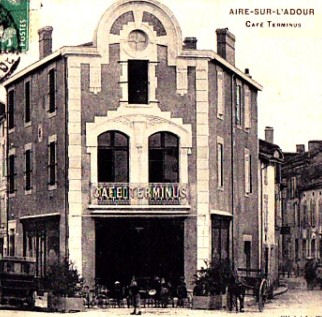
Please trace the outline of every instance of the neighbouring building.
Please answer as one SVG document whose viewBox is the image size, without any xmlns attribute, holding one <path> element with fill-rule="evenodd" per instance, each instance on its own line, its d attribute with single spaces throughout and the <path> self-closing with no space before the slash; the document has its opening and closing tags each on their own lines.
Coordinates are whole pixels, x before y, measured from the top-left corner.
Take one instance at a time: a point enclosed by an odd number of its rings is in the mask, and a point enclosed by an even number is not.
<svg viewBox="0 0 322 317">
<path fill-rule="evenodd" d="M 5 104 L 0 101 L 0 163 L 0 221 L 0 259 L 7 251 L 7 217 L 6 200 L 7 196 L 6 194 L 7 190 L 6 169 L 6 127 Z"/>
<path fill-rule="evenodd" d="M 226 29 L 217 29 L 217 52 L 197 49 L 197 39 L 193 37 L 182 39 L 180 26 L 169 8 L 153 0 L 121 0 L 106 10 L 99 22 L 92 43 L 51 51 L 52 27 L 45 27 L 39 30 L 40 60 L 11 77 L 5 84 L 8 97 L 8 228 L 11 239 L 9 252 L 19 255 L 36 257 L 38 275 L 44 275 L 50 263 L 68 256 L 88 283 L 93 283 L 94 279 L 109 285 L 116 279 L 127 284 L 132 276 L 143 277 L 161 276 L 173 281 L 183 275 L 190 286 L 195 271 L 211 259 L 231 259 L 238 267 L 259 268 L 258 191 L 257 93 L 261 86 L 245 73 L 235 67 L 235 37 Z"/>
<path fill-rule="evenodd" d="M 282 254 L 281 249 L 280 233 L 282 222 L 281 199 L 281 168 L 284 156 L 278 145 L 274 144 L 273 133 L 273 128 L 269 127 L 265 127 L 265 140 L 259 140 L 259 218 L 260 236 L 259 240 L 262 247 L 260 252 L 261 266 L 272 285 L 277 285 L 279 276 L 279 268 Z"/>
<path fill-rule="evenodd" d="M 282 176 L 285 187 L 283 191 L 283 231 L 283 249 L 284 271 L 297 274 L 302 274 L 304 266 L 307 260 L 311 258 L 320 259 L 322 254 L 322 150 L 322 141 L 308 141 L 308 151 L 305 151 L 305 144 L 296 145 L 296 152 L 292 153 L 285 153 L 285 160 L 282 170 Z"/>
</svg>

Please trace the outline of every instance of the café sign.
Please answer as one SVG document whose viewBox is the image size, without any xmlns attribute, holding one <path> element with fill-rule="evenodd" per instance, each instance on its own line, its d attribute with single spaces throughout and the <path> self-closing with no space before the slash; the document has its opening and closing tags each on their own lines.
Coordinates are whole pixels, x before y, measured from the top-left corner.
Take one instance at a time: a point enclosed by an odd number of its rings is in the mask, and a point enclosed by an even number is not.
<svg viewBox="0 0 322 317">
<path fill-rule="evenodd" d="M 154 184 L 144 185 L 114 184 L 100 184 L 94 188 L 93 197 L 97 202 L 98 204 L 102 204 L 112 202 L 138 200 L 144 200 L 164 202 L 179 201 L 183 201 L 187 199 L 188 194 L 187 185 L 181 184 Z"/>
</svg>

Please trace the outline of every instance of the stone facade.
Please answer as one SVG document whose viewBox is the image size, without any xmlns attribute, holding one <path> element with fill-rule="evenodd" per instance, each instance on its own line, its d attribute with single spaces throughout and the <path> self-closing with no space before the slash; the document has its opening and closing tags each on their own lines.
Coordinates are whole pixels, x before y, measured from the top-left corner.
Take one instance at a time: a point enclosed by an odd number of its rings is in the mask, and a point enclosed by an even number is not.
<svg viewBox="0 0 322 317">
<path fill-rule="evenodd" d="M 284 229 L 283 242 L 283 253 L 284 257 L 283 270 L 290 273 L 298 274 L 302 274 L 304 266 L 307 260 L 311 258 L 320 259 L 322 254 L 322 244 L 321 240 L 322 230 L 322 184 L 321 173 L 322 151 L 322 141 L 309 141 L 307 152 L 304 145 L 297 145 L 297 151 L 293 153 L 285 153 L 285 160 L 282 171 L 283 183 L 285 187 L 283 191 L 283 225 Z"/>
<path fill-rule="evenodd" d="M 282 260 L 281 257 L 281 242 L 280 235 L 282 215 L 281 206 L 281 166 L 283 162 L 283 154 L 280 148 L 276 145 L 268 138 L 265 140 L 259 140 L 259 215 L 260 219 L 259 223 L 260 231 L 260 243 L 262 247 L 260 252 L 261 266 L 266 274 L 271 284 L 277 286 L 279 275 L 279 266 Z"/>
<path fill-rule="evenodd" d="M 257 93 L 261 86 L 222 57 L 225 53 L 224 37 L 229 35 L 229 57 L 233 54 L 234 37 L 225 29 L 219 30 L 221 42 L 221 56 L 214 52 L 195 49 L 196 41 L 186 40 L 184 47 L 180 28 L 173 14 L 163 5 L 153 0 L 122 0 L 111 6 L 103 15 L 95 32 L 93 42 L 82 46 L 62 48 L 15 75 L 6 82 L 6 92 L 15 91 L 15 125 L 8 135 L 9 150 L 15 157 L 15 189 L 9 196 L 9 217 L 16 236 L 16 254 L 25 254 L 28 250 L 23 251 L 23 240 L 33 239 L 33 233 L 39 228 L 50 233 L 56 224 L 58 228 L 56 237 L 52 232 L 42 240 L 47 258 L 68 256 L 88 282 L 92 284 L 97 275 L 100 258 L 107 242 L 98 241 L 105 230 L 109 230 L 109 222 L 116 226 L 135 223 L 135 231 L 152 230 L 158 222 L 167 223 L 180 231 L 177 241 L 182 241 L 181 259 L 176 272 L 184 275 L 189 285 L 196 270 L 215 257 L 232 259 L 238 267 L 259 268 L 258 190 Z M 119 131 L 129 140 L 128 181 L 120 190 L 148 187 L 150 196 L 152 184 L 149 180 L 149 140 L 154 134 L 166 132 L 178 138 L 178 180 L 175 186 L 184 187 L 187 192 L 184 199 L 168 202 L 162 200 L 156 206 L 146 197 L 130 197 L 124 206 L 117 202 L 103 204 L 97 196 L 98 190 L 108 191 L 98 180 L 98 138 L 107 131 Z M 131 77 L 129 64 L 138 62 L 147 65 L 146 102 L 131 103 Z M 32 191 L 24 191 L 24 150 L 27 143 L 32 145 Z M 23 89 L 25 80 L 31 81 L 31 123 L 26 126 L 23 121 L 24 94 Z M 49 72 L 55 69 L 55 110 L 51 109 Z M 53 142 L 56 146 L 55 170 L 49 153 Z M 51 171 L 56 171 L 55 184 L 51 183 Z M 160 184 L 158 189 L 165 190 L 166 185 Z M 172 253 L 171 245 L 163 245 Z M 155 269 L 154 274 L 165 274 L 161 272 Z"/>
</svg>

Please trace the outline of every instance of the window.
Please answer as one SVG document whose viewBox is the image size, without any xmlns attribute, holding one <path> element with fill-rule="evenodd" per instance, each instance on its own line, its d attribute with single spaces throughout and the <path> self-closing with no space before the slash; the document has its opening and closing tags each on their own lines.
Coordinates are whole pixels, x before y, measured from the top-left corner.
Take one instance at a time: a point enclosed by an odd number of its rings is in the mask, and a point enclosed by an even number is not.
<svg viewBox="0 0 322 317">
<path fill-rule="evenodd" d="M 32 161 L 31 150 L 29 149 L 25 151 L 25 190 L 27 191 L 31 190 L 32 187 L 31 186 L 32 166 Z"/>
<path fill-rule="evenodd" d="M 144 60 L 129 60 L 128 63 L 128 104 L 148 104 L 148 61 Z"/>
<path fill-rule="evenodd" d="M 48 88 L 49 88 L 48 92 L 49 104 L 49 113 L 52 113 L 56 111 L 56 73 L 55 69 L 51 69 L 48 74 Z"/>
<path fill-rule="evenodd" d="M 229 258 L 229 226 L 230 222 L 229 218 L 225 217 L 217 216 L 212 216 L 212 258 L 221 261 L 221 260 L 225 260 Z"/>
<path fill-rule="evenodd" d="M 14 256 L 15 254 L 15 231 L 14 229 L 10 229 L 9 234 L 9 256 Z"/>
<path fill-rule="evenodd" d="M 11 194 L 15 192 L 15 155 L 11 154 L 8 159 L 8 179 L 9 193 Z"/>
<path fill-rule="evenodd" d="M 224 114 L 224 74 L 222 70 L 218 70 L 217 73 L 217 117 L 219 118 L 223 118 Z"/>
<path fill-rule="evenodd" d="M 245 129 L 250 129 L 251 127 L 251 95 L 249 87 L 245 86 L 244 93 L 245 114 L 244 123 L 245 125 Z"/>
<path fill-rule="evenodd" d="M 26 82 L 25 83 L 25 96 L 24 94 L 25 100 L 25 123 L 29 123 L 31 119 L 31 112 L 30 91 L 30 82 L 28 81 Z"/>
<path fill-rule="evenodd" d="M 311 224 L 312 226 L 316 226 L 316 204 L 315 200 L 312 199 L 311 202 Z"/>
<path fill-rule="evenodd" d="M 223 156 L 224 154 L 223 145 L 222 141 L 217 140 L 217 176 L 218 188 L 223 188 L 224 184 L 224 166 L 223 161 L 224 163 Z"/>
<path fill-rule="evenodd" d="M 129 141 L 128 137 L 124 134 L 120 132 L 116 131 L 108 131 L 98 136 L 98 182 L 129 182 Z"/>
<path fill-rule="evenodd" d="M 306 239 L 303 239 L 302 242 L 302 258 L 305 259 L 307 254 L 307 250 L 306 245 L 307 245 L 306 243 Z"/>
<path fill-rule="evenodd" d="M 299 258 L 299 240 L 297 239 L 295 239 L 295 260 L 298 260 Z"/>
<path fill-rule="evenodd" d="M 244 252 L 245 256 L 246 270 L 247 270 L 246 273 L 248 275 L 250 275 L 251 263 L 251 241 L 244 241 Z"/>
<path fill-rule="evenodd" d="M 177 183 L 179 180 L 178 153 L 179 140 L 177 136 L 171 133 L 165 132 L 159 132 L 149 137 L 149 182 L 173 183 Z"/>
<path fill-rule="evenodd" d="M 15 97 L 14 90 L 10 90 L 8 94 L 8 129 L 13 129 L 14 127 L 14 111 Z"/>
<path fill-rule="evenodd" d="M 242 99 L 242 88 L 240 84 L 237 84 L 236 87 L 236 92 L 235 109 L 236 123 L 237 125 L 241 125 L 241 117 Z"/>
<path fill-rule="evenodd" d="M 304 225 L 304 226 L 308 224 L 308 218 L 307 209 L 307 205 L 305 201 L 304 204 L 302 206 L 303 213 L 302 214 L 302 225 Z"/>
<path fill-rule="evenodd" d="M 316 241 L 317 240 L 313 239 L 311 241 L 311 257 L 315 258 L 316 256 Z"/>
<path fill-rule="evenodd" d="M 244 157 L 245 171 L 245 193 L 248 194 L 252 193 L 252 157 L 250 154 L 250 153 L 249 149 L 245 149 Z"/>
<path fill-rule="evenodd" d="M 51 187 L 52 186 L 56 184 L 56 167 L 57 163 L 56 159 L 56 141 L 50 141 L 48 146 L 49 150 L 48 159 L 49 159 L 48 166 L 48 183 Z"/>
</svg>

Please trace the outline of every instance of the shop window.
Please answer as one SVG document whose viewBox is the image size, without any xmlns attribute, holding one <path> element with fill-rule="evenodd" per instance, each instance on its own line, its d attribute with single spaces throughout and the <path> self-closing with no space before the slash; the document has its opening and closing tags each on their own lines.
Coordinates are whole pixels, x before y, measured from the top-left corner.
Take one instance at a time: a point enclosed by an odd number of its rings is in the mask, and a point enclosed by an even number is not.
<svg viewBox="0 0 322 317">
<path fill-rule="evenodd" d="M 56 111 L 56 73 L 55 69 L 51 69 L 48 73 L 48 90 L 49 106 L 49 110 L 48 108 L 49 113 L 52 113 Z"/>
<path fill-rule="evenodd" d="M 15 192 L 15 155 L 11 154 L 13 155 L 9 155 L 8 162 L 8 179 L 9 193 L 11 194 Z"/>
<path fill-rule="evenodd" d="M 24 90 L 25 92 L 24 96 L 25 102 L 25 115 L 24 120 L 25 118 L 25 123 L 29 123 L 31 119 L 31 112 L 30 91 L 30 81 L 26 81 L 28 82 L 25 82 Z"/>
<path fill-rule="evenodd" d="M 8 94 L 8 128 L 9 130 L 14 128 L 14 113 L 15 101 L 15 97 L 14 90 L 10 90 Z"/>
<path fill-rule="evenodd" d="M 56 263 L 59 259 L 59 232 L 58 228 L 59 226 L 58 221 L 48 220 L 48 218 L 46 223 L 39 221 L 27 221 L 23 223 L 23 256 L 34 258 L 36 262 L 36 273 L 35 271 L 37 277 L 44 277 L 46 273 L 47 266 Z"/>
<path fill-rule="evenodd" d="M 26 191 L 31 190 L 32 187 L 31 186 L 32 166 L 32 159 L 31 150 L 29 149 L 25 151 L 25 189 Z"/>
<path fill-rule="evenodd" d="M 129 180 L 129 141 L 128 137 L 124 134 L 120 132 L 116 131 L 108 131 L 98 136 L 98 182 L 123 182 L 127 183 Z"/>
<path fill-rule="evenodd" d="M 52 186 L 56 184 L 56 164 L 57 166 L 56 150 L 57 144 L 56 146 L 56 141 L 51 141 L 48 145 L 49 152 L 48 157 L 49 160 L 48 165 L 48 183 L 51 187 Z"/>
<path fill-rule="evenodd" d="M 220 261 L 225 260 L 229 258 L 229 227 L 230 221 L 228 217 L 213 216 L 212 219 L 212 257 L 214 260 L 218 260 Z"/>
<path fill-rule="evenodd" d="M 148 61 L 144 60 L 129 60 L 128 63 L 128 104 L 148 104 Z"/>
<path fill-rule="evenodd" d="M 179 140 L 177 136 L 171 133 L 167 132 L 159 132 L 149 137 L 149 183 L 155 183 L 159 182 L 162 183 L 175 183 L 179 182 L 179 159 L 178 154 Z"/>
</svg>

